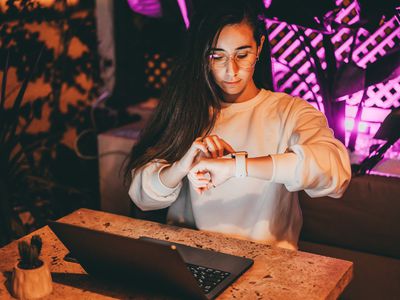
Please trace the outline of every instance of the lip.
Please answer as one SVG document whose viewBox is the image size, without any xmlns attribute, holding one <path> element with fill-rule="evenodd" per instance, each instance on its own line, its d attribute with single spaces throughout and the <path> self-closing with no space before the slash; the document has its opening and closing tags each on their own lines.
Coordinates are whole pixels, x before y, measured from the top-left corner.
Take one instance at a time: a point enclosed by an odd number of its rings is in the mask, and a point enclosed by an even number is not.
<svg viewBox="0 0 400 300">
<path fill-rule="evenodd" d="M 234 85 L 239 83 L 240 81 L 239 79 L 238 81 L 230 82 L 224 81 L 224 84 L 230 85 Z"/>
</svg>

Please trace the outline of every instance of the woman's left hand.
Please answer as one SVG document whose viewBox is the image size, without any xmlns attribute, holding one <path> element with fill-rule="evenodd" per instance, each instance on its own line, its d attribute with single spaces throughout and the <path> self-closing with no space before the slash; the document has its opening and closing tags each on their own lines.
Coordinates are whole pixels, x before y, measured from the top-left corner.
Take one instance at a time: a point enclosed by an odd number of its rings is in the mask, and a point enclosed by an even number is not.
<svg viewBox="0 0 400 300">
<path fill-rule="evenodd" d="M 221 184 L 230 178 L 234 176 L 235 172 L 235 160 L 230 158 L 202 158 L 197 164 L 193 166 L 188 175 L 189 179 L 192 183 L 196 191 L 200 194 L 206 191 L 211 188 L 215 187 Z"/>
</svg>

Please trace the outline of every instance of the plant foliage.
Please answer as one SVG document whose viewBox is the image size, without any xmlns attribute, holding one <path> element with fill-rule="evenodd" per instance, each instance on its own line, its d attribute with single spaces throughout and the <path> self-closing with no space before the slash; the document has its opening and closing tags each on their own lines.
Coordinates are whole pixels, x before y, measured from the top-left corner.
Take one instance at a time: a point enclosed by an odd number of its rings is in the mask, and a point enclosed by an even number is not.
<svg viewBox="0 0 400 300">
<path fill-rule="evenodd" d="M 0 245 L 20 236 L 44 224 L 44 219 L 61 217 L 79 207 L 97 208 L 98 204 L 98 178 L 97 161 L 82 160 L 67 141 L 82 132 L 93 128 L 91 114 L 91 105 L 97 97 L 101 82 L 99 77 L 97 43 L 93 0 L 80 2 L 78 6 L 68 6 L 66 0 L 56 0 L 54 5 L 42 8 L 35 0 L 7 0 L 5 9 L 0 15 L 0 65 L 4 66 L 1 91 L 0 120 L 0 206 Z M 32 99 L 23 99 L 29 81 L 31 86 L 46 87 L 39 97 Z M 54 33 L 56 44 L 44 40 L 42 35 L 44 27 Z M 20 213 L 28 213 L 34 220 L 32 224 L 26 224 L 21 220 Z M 35 125 L 41 122 L 50 124 L 47 130 L 35 130 Z M 7 83 L 9 71 L 15 74 L 18 82 Z M 75 45 L 80 45 L 80 53 L 70 54 Z M 40 51 L 40 61 L 32 68 Z M 74 91 L 72 99 L 67 97 L 69 91 Z M 19 94 L 14 97 L 17 90 Z"/>
<path fill-rule="evenodd" d="M 23 269 L 32 269 L 40 267 L 43 263 L 39 258 L 42 247 L 42 241 L 39 235 L 33 235 L 31 239 L 30 244 L 26 241 L 22 241 L 18 242 L 18 248 L 20 257 L 20 261 L 18 266 Z"/>
</svg>

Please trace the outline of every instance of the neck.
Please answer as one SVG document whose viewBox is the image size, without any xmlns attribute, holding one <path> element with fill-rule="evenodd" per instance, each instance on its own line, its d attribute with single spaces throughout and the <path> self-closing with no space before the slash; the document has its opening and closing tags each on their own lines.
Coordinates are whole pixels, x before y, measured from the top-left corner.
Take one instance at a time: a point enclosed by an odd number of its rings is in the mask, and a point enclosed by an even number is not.
<svg viewBox="0 0 400 300">
<path fill-rule="evenodd" d="M 260 89 L 259 89 L 255 86 L 254 82 L 251 82 L 251 84 L 247 85 L 245 89 L 241 92 L 237 94 L 228 94 L 224 93 L 223 96 L 224 96 L 223 101 L 225 102 L 232 103 L 236 103 L 245 102 L 253 98 L 259 93 Z"/>
</svg>

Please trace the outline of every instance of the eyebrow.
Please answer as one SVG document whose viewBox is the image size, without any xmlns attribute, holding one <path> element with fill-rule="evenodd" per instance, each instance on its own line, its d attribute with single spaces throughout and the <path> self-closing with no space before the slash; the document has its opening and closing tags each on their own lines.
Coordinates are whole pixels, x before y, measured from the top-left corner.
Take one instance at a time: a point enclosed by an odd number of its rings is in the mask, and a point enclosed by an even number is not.
<svg viewBox="0 0 400 300">
<path fill-rule="evenodd" d="M 245 46 L 241 46 L 235 49 L 235 51 L 240 50 L 251 48 L 253 47 L 249 45 L 243 45 Z M 221 48 L 211 48 L 211 51 L 222 51 L 226 52 L 227 51 Z"/>
</svg>

